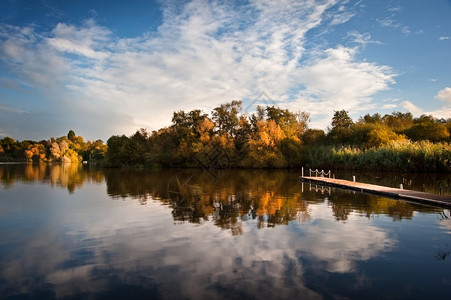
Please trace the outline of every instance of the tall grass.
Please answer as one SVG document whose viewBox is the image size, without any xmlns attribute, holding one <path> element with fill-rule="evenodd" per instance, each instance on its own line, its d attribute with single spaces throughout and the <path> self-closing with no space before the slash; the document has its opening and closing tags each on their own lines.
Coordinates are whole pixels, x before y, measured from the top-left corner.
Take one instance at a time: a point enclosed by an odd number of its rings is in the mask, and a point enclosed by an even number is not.
<svg viewBox="0 0 451 300">
<path fill-rule="evenodd" d="M 416 172 L 451 172 L 451 144 L 447 143 L 433 143 L 426 141 L 412 142 L 408 140 L 404 141 L 393 142 L 382 147 L 364 150 L 356 147 L 346 146 L 317 146 L 308 149 L 304 157 L 304 161 L 308 166 L 316 168 L 368 169 L 375 170 L 405 171 Z"/>
</svg>

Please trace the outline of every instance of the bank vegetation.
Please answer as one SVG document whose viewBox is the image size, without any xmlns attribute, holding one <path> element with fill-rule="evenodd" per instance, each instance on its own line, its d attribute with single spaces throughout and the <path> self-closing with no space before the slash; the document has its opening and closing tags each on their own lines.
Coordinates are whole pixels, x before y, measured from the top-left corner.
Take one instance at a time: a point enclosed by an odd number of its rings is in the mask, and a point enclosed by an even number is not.
<svg viewBox="0 0 451 300">
<path fill-rule="evenodd" d="M 120 135 L 112 135 L 105 145 L 102 140 L 85 142 L 81 136 L 77 136 L 72 130 L 66 136 L 38 142 L 32 141 L 16 141 L 8 136 L 0 140 L 0 161 L 59 162 L 100 161 L 109 167 L 142 167 L 147 168 L 190 167 L 211 169 L 226 168 L 297 168 L 302 166 L 316 168 L 328 168 L 425 172 L 451 172 L 451 119 L 437 119 L 432 116 L 424 115 L 414 118 L 411 113 L 394 112 L 383 116 L 377 113 L 372 115 L 367 114 L 354 121 L 345 110 L 335 111 L 331 124 L 326 130 L 309 128 L 310 114 L 302 111 L 294 112 L 274 106 L 258 107 L 256 113 L 248 114 L 242 110 L 242 101 L 231 101 L 215 108 L 208 114 L 198 109 L 187 112 L 181 110 L 173 113 L 171 125 L 151 132 L 140 128 L 132 136 Z"/>
</svg>

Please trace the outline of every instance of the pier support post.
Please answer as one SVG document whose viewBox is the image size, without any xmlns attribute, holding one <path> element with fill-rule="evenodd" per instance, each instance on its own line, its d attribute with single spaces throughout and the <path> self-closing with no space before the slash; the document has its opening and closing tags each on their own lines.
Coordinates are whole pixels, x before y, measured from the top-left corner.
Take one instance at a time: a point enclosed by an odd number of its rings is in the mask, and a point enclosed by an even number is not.
<svg viewBox="0 0 451 300">
<path fill-rule="evenodd" d="M 400 184 L 400 189 L 403 189 L 403 184 Z"/>
<path fill-rule="evenodd" d="M 303 166 L 301 170 L 303 170 L 301 172 L 301 176 L 304 177 L 304 168 Z"/>
<path fill-rule="evenodd" d="M 356 180 L 355 176 L 353 176 L 353 182 L 357 181 Z"/>
</svg>

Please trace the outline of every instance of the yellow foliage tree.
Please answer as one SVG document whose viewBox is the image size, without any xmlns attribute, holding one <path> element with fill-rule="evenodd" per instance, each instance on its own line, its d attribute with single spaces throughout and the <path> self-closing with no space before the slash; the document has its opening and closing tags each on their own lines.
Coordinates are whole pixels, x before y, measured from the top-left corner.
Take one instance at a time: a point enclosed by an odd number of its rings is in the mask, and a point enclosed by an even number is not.
<svg viewBox="0 0 451 300">
<path fill-rule="evenodd" d="M 24 151 L 24 153 L 25 157 L 28 162 L 45 162 L 47 161 L 46 154 L 46 150 L 43 144 L 33 144 L 28 146 L 28 149 Z"/>
<path fill-rule="evenodd" d="M 248 153 L 243 163 L 243 166 L 250 167 L 282 167 L 286 166 L 286 162 L 279 148 L 280 142 L 286 137 L 285 134 L 279 125 L 273 120 L 268 120 L 264 121 L 257 121 L 256 131 L 253 138 L 248 142 Z"/>
</svg>

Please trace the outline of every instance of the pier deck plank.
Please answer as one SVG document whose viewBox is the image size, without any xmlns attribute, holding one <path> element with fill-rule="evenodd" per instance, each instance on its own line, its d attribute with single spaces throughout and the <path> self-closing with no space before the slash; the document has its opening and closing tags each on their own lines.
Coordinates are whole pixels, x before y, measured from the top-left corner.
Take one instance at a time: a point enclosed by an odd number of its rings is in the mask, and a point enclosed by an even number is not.
<svg viewBox="0 0 451 300">
<path fill-rule="evenodd" d="M 395 188 L 351 181 L 340 179 L 321 177 L 314 177 L 300 176 L 301 181 L 313 184 L 323 185 L 353 190 L 358 192 L 367 193 L 389 197 L 390 198 L 403 199 L 411 201 L 437 205 L 451 207 L 451 196 L 433 194 L 429 193 L 410 190 Z"/>
</svg>

